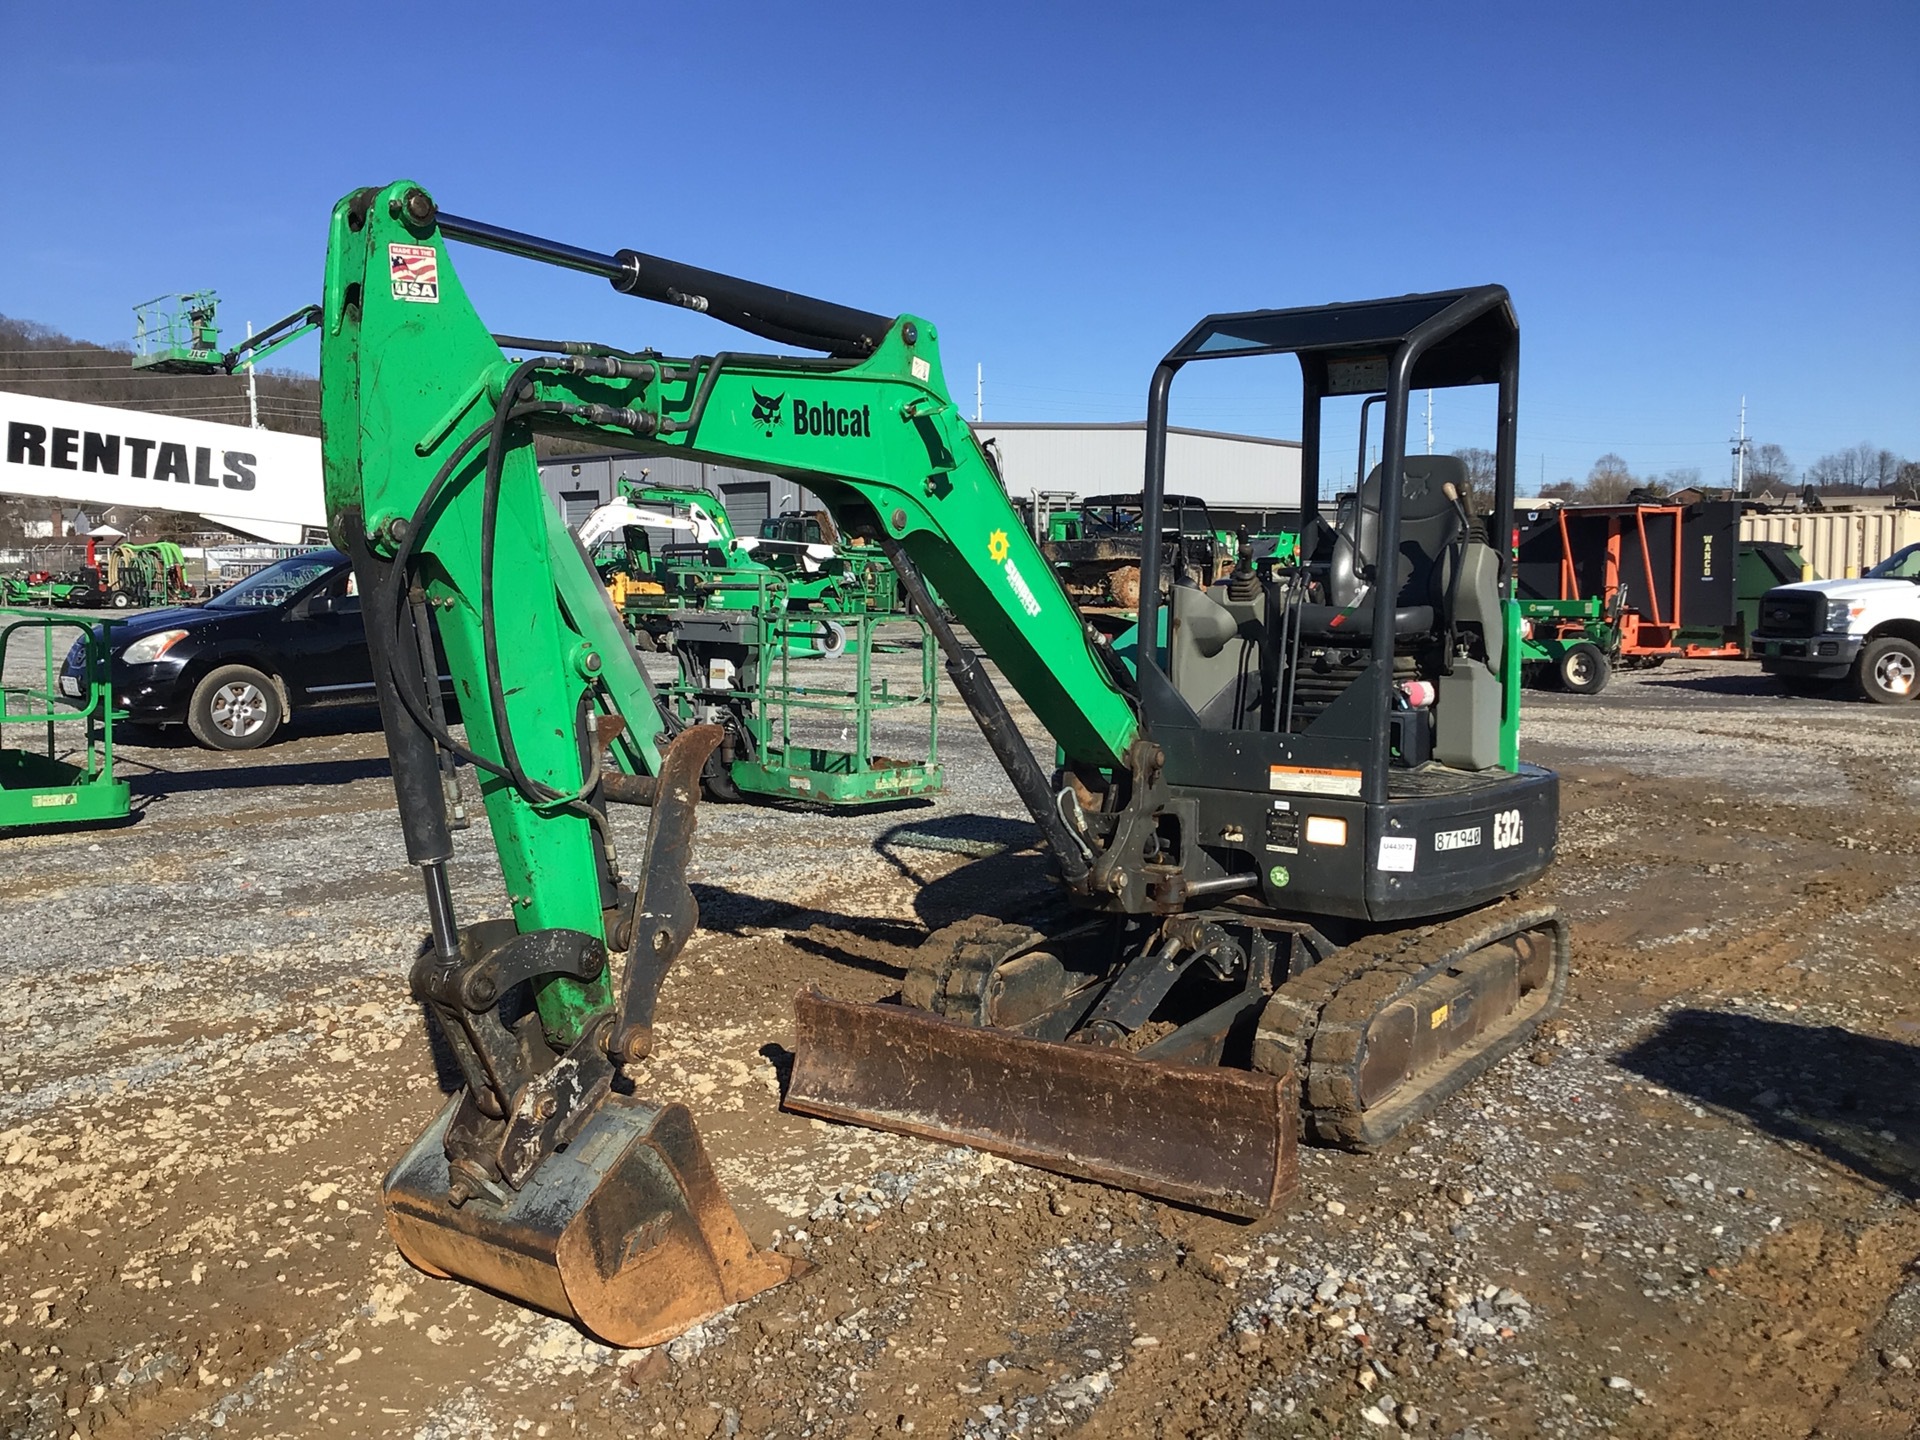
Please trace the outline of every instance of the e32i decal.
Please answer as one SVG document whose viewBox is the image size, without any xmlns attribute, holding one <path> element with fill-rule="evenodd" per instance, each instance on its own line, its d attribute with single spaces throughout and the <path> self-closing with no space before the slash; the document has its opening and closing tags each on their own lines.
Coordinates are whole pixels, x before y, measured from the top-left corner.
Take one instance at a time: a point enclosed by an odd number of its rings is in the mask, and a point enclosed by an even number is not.
<svg viewBox="0 0 1920 1440">
<path fill-rule="evenodd" d="M 1496 813 L 1492 823 L 1492 849 L 1499 850 L 1517 847 L 1524 841 L 1524 827 L 1521 812 L 1516 809 Z"/>
</svg>

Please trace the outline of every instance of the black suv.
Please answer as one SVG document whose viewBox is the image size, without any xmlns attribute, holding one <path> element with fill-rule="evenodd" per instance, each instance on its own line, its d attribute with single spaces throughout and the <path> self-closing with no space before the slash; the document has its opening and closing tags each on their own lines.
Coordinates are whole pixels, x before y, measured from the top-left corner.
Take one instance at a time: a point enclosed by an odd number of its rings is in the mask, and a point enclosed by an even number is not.
<svg viewBox="0 0 1920 1440">
<path fill-rule="evenodd" d="M 154 725 L 184 724 L 201 743 L 222 750 L 251 750 L 268 742 L 291 714 L 337 706 L 366 706 L 377 703 L 358 596 L 348 558 L 338 550 L 326 549 L 277 561 L 202 604 L 154 610 L 111 628 L 111 679 L 116 704 L 135 723 Z M 81 658 L 78 644 L 65 660 L 60 687 L 63 695 L 79 696 Z"/>
</svg>

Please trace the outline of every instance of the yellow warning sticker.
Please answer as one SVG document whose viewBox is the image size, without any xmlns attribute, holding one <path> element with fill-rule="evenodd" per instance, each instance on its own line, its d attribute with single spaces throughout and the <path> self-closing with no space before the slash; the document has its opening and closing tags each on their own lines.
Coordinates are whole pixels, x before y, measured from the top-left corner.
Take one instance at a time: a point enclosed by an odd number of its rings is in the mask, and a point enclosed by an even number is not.
<svg viewBox="0 0 1920 1440">
<path fill-rule="evenodd" d="M 1008 535 L 1004 530 L 996 530 L 991 534 L 988 547 L 991 559 L 996 563 L 1004 562 L 1009 557 L 1010 545 Z"/>
<path fill-rule="evenodd" d="M 1361 770 L 1305 766 L 1270 765 L 1269 788 L 1273 791 L 1286 791 L 1324 795 L 1357 797 L 1361 793 L 1362 775 Z"/>
<path fill-rule="evenodd" d="M 1438 1028 L 1445 1023 L 1450 1011 L 1450 1005 L 1443 1004 L 1434 1010 L 1428 1018 L 1428 1029 Z"/>
</svg>

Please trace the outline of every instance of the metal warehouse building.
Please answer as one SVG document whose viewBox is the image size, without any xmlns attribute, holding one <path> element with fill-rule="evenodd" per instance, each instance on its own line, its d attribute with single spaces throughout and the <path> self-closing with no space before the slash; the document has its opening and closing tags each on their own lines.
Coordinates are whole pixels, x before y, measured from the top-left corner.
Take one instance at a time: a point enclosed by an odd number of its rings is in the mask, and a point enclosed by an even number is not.
<svg viewBox="0 0 1920 1440">
<path fill-rule="evenodd" d="M 1145 467 L 1145 422 L 1105 424 L 985 422 L 972 427 L 983 442 L 994 442 L 1009 495 L 1023 501 L 1042 491 L 1069 491 L 1083 495 L 1140 491 Z M 1198 495 L 1214 510 L 1243 515 L 1297 513 L 1300 503 L 1301 450 L 1298 443 L 1230 433 L 1169 427 L 1166 486 L 1169 493 Z"/>
<path fill-rule="evenodd" d="M 539 463 L 544 485 L 572 528 L 613 496 L 616 478 L 646 475 L 649 483 L 709 490 L 721 499 L 740 534 L 756 534 L 763 519 L 783 511 L 820 508 L 817 498 L 803 486 L 772 474 L 676 457 L 639 457 L 623 452 L 547 458 Z M 1040 492 L 1071 492 L 1082 495 L 1139 491 L 1144 480 L 1145 422 L 1101 424 L 995 422 L 972 427 L 983 442 L 992 442 L 1010 497 L 1024 505 Z M 1266 530 L 1265 518 L 1298 512 L 1300 492 L 1300 449 L 1297 442 L 1174 427 L 1168 435 L 1168 492 L 1197 495 L 1206 500 L 1222 524 L 1244 523 Z"/>
</svg>

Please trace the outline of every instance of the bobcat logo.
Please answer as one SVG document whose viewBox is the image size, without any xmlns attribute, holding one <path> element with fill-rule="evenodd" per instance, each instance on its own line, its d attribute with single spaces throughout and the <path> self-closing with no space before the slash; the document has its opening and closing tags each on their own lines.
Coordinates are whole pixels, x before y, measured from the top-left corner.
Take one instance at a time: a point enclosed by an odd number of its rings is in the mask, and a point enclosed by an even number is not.
<svg viewBox="0 0 1920 1440">
<path fill-rule="evenodd" d="M 755 390 L 751 391 L 755 402 L 752 411 L 752 418 L 754 422 L 765 427 L 765 434 L 770 437 L 774 427 L 778 425 L 782 406 L 785 396 L 768 397 Z"/>
</svg>

